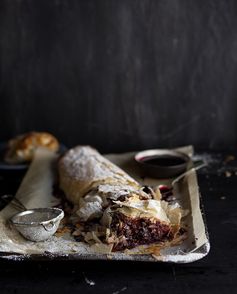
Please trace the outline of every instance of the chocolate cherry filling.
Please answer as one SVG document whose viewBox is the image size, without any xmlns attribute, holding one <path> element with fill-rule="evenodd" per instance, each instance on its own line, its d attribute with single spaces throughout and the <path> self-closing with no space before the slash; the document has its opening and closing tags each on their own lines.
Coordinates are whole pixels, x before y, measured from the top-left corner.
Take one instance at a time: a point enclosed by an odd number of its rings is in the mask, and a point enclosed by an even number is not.
<svg viewBox="0 0 237 294">
<path fill-rule="evenodd" d="M 163 223 L 157 220 L 152 220 L 148 218 L 134 218 L 128 217 L 123 214 L 119 212 L 115 212 L 112 219 L 111 226 L 111 231 L 115 234 L 119 241 L 114 247 L 112 251 L 120 251 L 126 249 L 131 249 L 137 246 L 142 245 L 147 245 L 160 242 L 169 241 L 173 239 L 173 234 L 169 225 Z"/>
</svg>

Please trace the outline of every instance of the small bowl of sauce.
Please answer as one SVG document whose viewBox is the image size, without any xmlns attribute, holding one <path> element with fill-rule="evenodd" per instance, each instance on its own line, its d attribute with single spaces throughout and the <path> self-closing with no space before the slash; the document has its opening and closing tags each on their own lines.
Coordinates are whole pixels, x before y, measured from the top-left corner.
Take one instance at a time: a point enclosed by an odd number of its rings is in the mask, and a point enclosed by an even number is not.
<svg viewBox="0 0 237 294">
<path fill-rule="evenodd" d="M 141 168 L 145 175 L 150 177 L 157 178 L 171 178 L 179 175 L 183 173 L 187 170 L 188 164 L 191 160 L 189 156 L 183 153 L 177 151 L 162 149 L 163 150 L 151 149 L 153 150 L 148 150 L 140 152 L 135 155 L 135 159 Z"/>
</svg>

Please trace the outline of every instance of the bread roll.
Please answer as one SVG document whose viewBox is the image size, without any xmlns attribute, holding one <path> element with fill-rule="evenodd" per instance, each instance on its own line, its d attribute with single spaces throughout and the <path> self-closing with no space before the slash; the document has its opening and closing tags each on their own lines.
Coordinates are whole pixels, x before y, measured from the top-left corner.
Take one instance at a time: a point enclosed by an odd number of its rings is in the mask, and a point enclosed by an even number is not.
<svg viewBox="0 0 237 294">
<path fill-rule="evenodd" d="M 48 149 L 52 151 L 58 151 L 59 147 L 59 143 L 57 139 L 52 135 L 48 133 L 44 132 L 31 132 L 16 137 L 9 141 L 8 145 L 8 149 L 5 156 L 5 161 L 11 164 L 16 164 L 24 162 L 31 161 L 33 158 L 35 152 L 38 147 L 43 147 Z"/>
</svg>

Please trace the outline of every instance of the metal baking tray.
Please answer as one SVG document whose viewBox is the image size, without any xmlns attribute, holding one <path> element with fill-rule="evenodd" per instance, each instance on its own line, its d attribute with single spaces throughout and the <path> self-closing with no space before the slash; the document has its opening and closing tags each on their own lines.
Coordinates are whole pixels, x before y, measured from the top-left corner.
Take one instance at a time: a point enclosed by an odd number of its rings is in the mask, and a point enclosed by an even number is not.
<svg viewBox="0 0 237 294">
<path fill-rule="evenodd" d="M 186 218 L 186 222 L 188 226 L 188 238 L 180 245 L 162 250 L 160 255 L 155 258 L 150 255 L 116 253 L 102 254 L 83 250 L 81 251 L 77 249 L 72 252 L 65 250 L 65 247 L 60 245 L 60 240 L 57 240 L 57 244 L 53 247 L 49 241 L 42 242 L 40 251 L 34 250 L 34 245 L 32 242 L 32 252 L 21 250 L 13 250 L 7 246 L 7 237 L 12 238 L 6 234 L 0 240 L 0 257 L 6 259 L 19 261 L 22 260 L 110 260 L 121 260 L 134 261 L 157 262 L 186 263 L 197 261 L 207 255 L 210 249 L 210 245 L 205 216 L 202 199 L 199 191 L 196 172 L 194 171 L 189 174 L 181 181 L 176 185 L 175 194 L 180 200 L 181 204 L 188 208 L 189 212 Z M 134 152 L 119 154 L 110 154 L 105 156 L 122 168 L 129 174 L 144 184 L 150 185 L 167 184 L 171 180 L 160 180 L 148 178 L 144 178 L 141 174 L 134 161 Z M 184 152 L 190 156 L 194 153 L 191 145 L 177 149 Z M 24 249 L 24 241 L 21 241 L 15 248 L 22 246 Z M 0 212 L 0 216 L 4 215 L 4 212 Z M 75 242 L 75 246 L 78 246 L 78 242 Z M 9 241 L 15 242 L 14 238 Z M 2 221 L 2 226 L 5 224 Z"/>
</svg>

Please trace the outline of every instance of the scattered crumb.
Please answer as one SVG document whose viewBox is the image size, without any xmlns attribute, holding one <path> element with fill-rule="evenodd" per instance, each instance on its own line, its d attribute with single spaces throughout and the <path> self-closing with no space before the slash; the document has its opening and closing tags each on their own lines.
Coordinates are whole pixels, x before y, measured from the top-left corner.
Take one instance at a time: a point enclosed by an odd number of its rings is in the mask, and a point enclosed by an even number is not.
<svg viewBox="0 0 237 294">
<path fill-rule="evenodd" d="M 78 248 L 73 246 L 72 246 L 71 250 L 73 251 L 71 252 L 78 252 Z"/>
<path fill-rule="evenodd" d="M 89 279 L 85 277 L 85 280 L 88 285 L 93 286 L 95 285 L 95 282 L 91 280 L 89 280 Z"/>
<path fill-rule="evenodd" d="M 111 260 L 112 259 L 112 255 L 108 254 L 107 255 L 107 259 Z"/>
<path fill-rule="evenodd" d="M 235 160 L 235 156 L 231 155 L 230 155 L 226 156 L 226 157 L 224 161 L 225 165 L 226 164 L 231 161 Z"/>
<path fill-rule="evenodd" d="M 127 288 L 128 287 L 124 287 L 119 290 L 112 293 L 113 294 L 118 294 L 126 290 Z"/>
<path fill-rule="evenodd" d="M 90 286 L 94 286 L 95 284 L 95 282 L 94 281 L 87 278 L 83 272 L 83 274 L 84 278 L 86 283 Z"/>
<path fill-rule="evenodd" d="M 81 230 L 76 230 L 71 234 L 74 236 L 80 236 L 81 234 Z"/>
<path fill-rule="evenodd" d="M 71 229 L 67 227 L 63 227 L 61 228 L 60 228 L 56 231 L 55 235 L 58 237 L 62 236 L 67 233 L 70 233 L 71 231 Z"/>
<path fill-rule="evenodd" d="M 229 171 L 225 171 L 225 176 L 227 177 L 231 177 L 232 175 L 233 174 Z"/>
<path fill-rule="evenodd" d="M 219 198 L 222 200 L 225 200 L 226 198 L 227 197 L 223 196 Z"/>
</svg>

